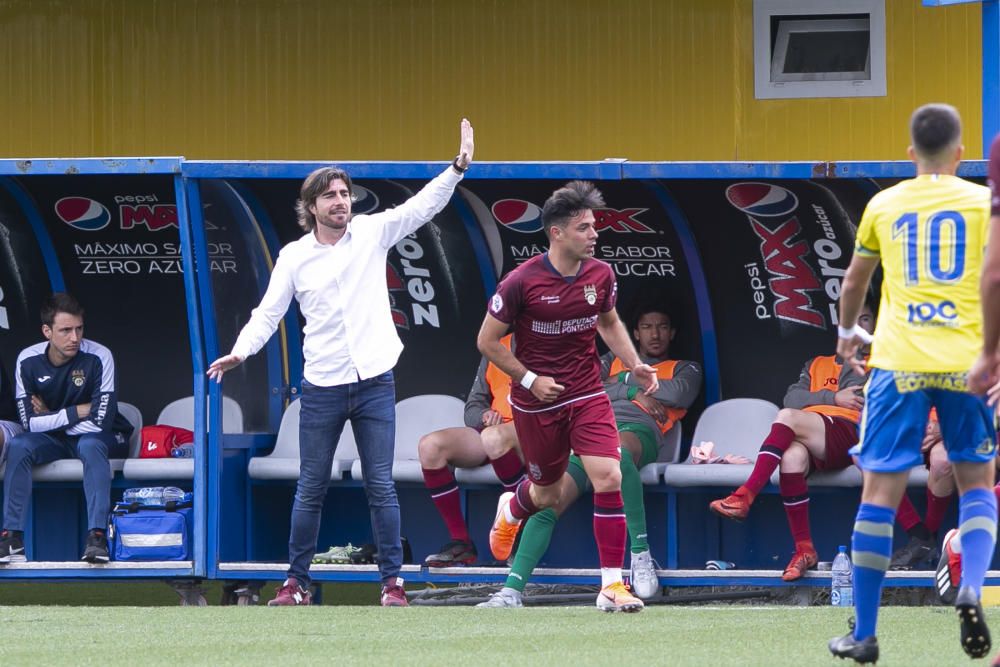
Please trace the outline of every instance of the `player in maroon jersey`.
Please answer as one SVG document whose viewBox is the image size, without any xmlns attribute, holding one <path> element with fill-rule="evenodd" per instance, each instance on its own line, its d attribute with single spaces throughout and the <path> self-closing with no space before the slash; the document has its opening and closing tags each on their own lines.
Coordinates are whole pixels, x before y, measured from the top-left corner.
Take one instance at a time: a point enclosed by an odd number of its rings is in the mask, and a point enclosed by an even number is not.
<svg viewBox="0 0 1000 667">
<path fill-rule="evenodd" d="M 491 300 L 477 342 L 482 354 L 512 378 L 513 419 L 530 477 L 513 492 L 502 494 L 489 540 L 492 553 L 499 560 L 507 560 L 523 519 L 557 503 L 562 493 L 561 481 L 571 450 L 580 457 L 594 489 L 594 530 L 601 563 L 602 589 L 595 604 L 604 611 L 640 611 L 644 604 L 621 583 L 626 527 L 621 491 L 619 440 L 611 405 L 602 385 L 600 363 L 594 339 L 598 332 L 613 353 L 629 367 L 636 383 L 651 395 L 658 387 L 655 369 L 642 363 L 616 311 L 617 284 L 611 266 L 593 257 L 597 236 L 593 209 L 605 206 L 601 194 L 590 182 L 574 181 L 555 191 L 543 205 L 542 220 L 550 250 L 529 260 L 508 274 Z M 517 357 L 499 341 L 512 327 L 518 342 Z"/>
</svg>

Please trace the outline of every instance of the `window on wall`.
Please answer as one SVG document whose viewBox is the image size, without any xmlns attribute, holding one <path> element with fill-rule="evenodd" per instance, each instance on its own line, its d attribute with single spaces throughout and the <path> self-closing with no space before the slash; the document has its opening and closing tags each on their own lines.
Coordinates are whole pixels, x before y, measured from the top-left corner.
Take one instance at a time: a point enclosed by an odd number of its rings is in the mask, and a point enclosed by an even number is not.
<svg viewBox="0 0 1000 667">
<path fill-rule="evenodd" d="M 883 96 L 886 92 L 885 57 L 885 0 L 815 0 L 805 9 L 801 0 L 754 0 L 754 37 L 755 95 L 758 99 Z"/>
</svg>

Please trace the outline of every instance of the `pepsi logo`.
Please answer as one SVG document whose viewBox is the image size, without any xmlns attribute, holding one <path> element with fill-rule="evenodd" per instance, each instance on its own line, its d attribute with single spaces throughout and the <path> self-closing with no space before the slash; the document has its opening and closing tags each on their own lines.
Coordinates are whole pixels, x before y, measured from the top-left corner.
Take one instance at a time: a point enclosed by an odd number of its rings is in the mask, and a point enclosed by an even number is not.
<svg viewBox="0 0 1000 667">
<path fill-rule="evenodd" d="M 352 214 L 357 215 L 372 213 L 379 208 L 379 199 L 375 193 L 367 188 L 352 183 Z"/>
<path fill-rule="evenodd" d="M 494 218 L 503 226 L 514 231 L 527 234 L 541 231 L 543 227 L 541 217 L 541 208 L 535 204 L 524 200 L 516 199 L 504 199 L 493 203 L 491 210 Z"/>
<path fill-rule="evenodd" d="M 745 182 L 731 185 L 726 190 L 726 196 L 730 204 L 751 216 L 768 217 L 775 217 L 790 214 L 798 208 L 798 199 L 792 192 L 780 186 L 757 182 Z"/>
<path fill-rule="evenodd" d="M 54 206 L 57 216 L 65 223 L 76 229 L 87 231 L 94 231 L 102 229 L 109 224 L 111 217 L 108 209 L 102 204 L 94 200 L 84 197 L 72 196 L 59 199 Z"/>
</svg>

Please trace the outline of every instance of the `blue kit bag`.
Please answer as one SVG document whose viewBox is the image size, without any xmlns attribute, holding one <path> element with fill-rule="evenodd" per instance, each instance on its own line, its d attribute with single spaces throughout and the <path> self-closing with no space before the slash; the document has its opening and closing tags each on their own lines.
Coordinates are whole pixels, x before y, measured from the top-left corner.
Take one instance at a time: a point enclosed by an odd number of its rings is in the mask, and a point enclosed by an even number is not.
<svg viewBox="0 0 1000 667">
<path fill-rule="evenodd" d="M 192 502 L 169 502 L 164 505 L 118 504 L 112 510 L 109 523 L 108 535 L 111 557 L 115 561 L 146 561 L 191 560 L 191 538 L 193 518 Z"/>
</svg>

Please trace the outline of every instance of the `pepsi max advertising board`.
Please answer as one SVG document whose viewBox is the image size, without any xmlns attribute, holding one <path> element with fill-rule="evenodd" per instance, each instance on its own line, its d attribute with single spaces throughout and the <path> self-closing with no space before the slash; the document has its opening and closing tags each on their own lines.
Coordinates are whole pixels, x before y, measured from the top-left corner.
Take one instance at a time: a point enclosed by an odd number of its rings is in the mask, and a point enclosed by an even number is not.
<svg viewBox="0 0 1000 667">
<path fill-rule="evenodd" d="M 50 281 L 49 263 L 45 260 L 42 249 L 48 235 L 40 219 L 36 216 L 37 230 L 28 220 L 16 198 L 26 196 L 18 184 L 10 179 L 0 177 L 0 357 L 9 376 L 7 382 L 13 382 L 16 359 L 21 349 L 42 340 L 39 315 L 39 305 L 42 298 L 54 289 Z M 54 262 L 52 268 L 58 282 L 62 271 Z"/>
<path fill-rule="evenodd" d="M 660 182 L 678 202 L 696 237 L 710 294 L 713 318 L 716 326 L 723 398 L 760 397 L 781 405 L 786 388 L 795 381 L 807 358 L 835 353 L 841 281 L 852 256 L 856 226 L 865 204 L 877 188 L 867 181 L 823 181 L 787 180 L 771 182 L 706 180 Z"/>
<path fill-rule="evenodd" d="M 440 393 L 465 398 L 480 360 L 475 341 L 484 312 L 487 296 L 482 275 L 465 224 L 454 207 L 448 206 L 432 221 L 400 241 L 388 254 L 386 272 L 392 318 L 405 348 L 395 369 L 397 401 L 414 395 Z M 253 212 L 258 222 L 273 231 L 276 249 L 297 239 L 304 233 L 298 225 L 294 209 L 301 183 L 301 179 L 246 179 L 225 182 L 244 199 L 246 211 Z M 424 182 L 383 180 L 365 180 L 353 182 L 353 215 L 375 213 L 401 204 L 417 192 Z M 254 303 L 248 306 L 217 301 L 216 306 L 220 318 L 244 323 L 266 287 L 266 278 L 254 294 Z M 220 330 L 220 347 L 228 350 L 239 331 L 238 326 L 228 335 Z M 212 276 L 216 283 L 223 276 Z M 301 365 L 296 372 L 301 377 Z"/>
<path fill-rule="evenodd" d="M 388 255 L 387 278 L 393 318 L 405 349 L 396 368 L 397 400 L 420 394 L 441 393 L 466 398 L 480 358 L 475 341 L 489 299 L 500 277 L 530 257 L 545 251 L 547 244 L 540 220 L 541 204 L 564 181 L 468 181 L 461 183 L 450 204 L 429 223 L 398 243 Z M 608 206 L 595 212 L 600 233 L 597 257 L 612 264 L 619 281 L 619 310 L 628 321 L 630 309 L 641 299 L 650 298 L 675 310 L 683 328 L 674 347 L 688 358 L 700 359 L 700 345 L 688 271 L 677 238 L 653 195 L 642 184 L 630 182 L 601 182 Z M 246 179 L 235 187 L 247 201 L 247 208 L 272 225 L 281 246 L 302 236 L 293 212 L 301 180 Z M 401 204 L 425 185 L 425 181 L 365 180 L 355 181 L 353 214 L 373 213 Z M 232 304 L 215 303 L 221 318 L 237 317 L 243 322 L 250 312 L 230 313 Z M 226 350 L 233 340 L 220 333 L 220 346 Z M 213 274 L 216 283 L 227 277 Z"/>
<path fill-rule="evenodd" d="M 0 274 L 9 329 L 4 330 L 4 358 L 9 364 L 22 347 L 43 340 L 38 311 L 42 297 L 61 286 L 78 298 L 85 310 L 85 336 L 107 346 L 115 358 L 119 400 L 138 405 L 146 423 L 153 423 L 161 408 L 169 402 L 192 394 L 192 370 L 173 182 L 171 176 L 125 176 L 105 177 L 73 175 L 4 179 L 0 203 L 4 241 L 0 241 L 0 252 L 15 256 L 12 266 L 5 261 Z M 8 335 L 15 345 L 7 346 Z"/>
<path fill-rule="evenodd" d="M 597 182 L 607 205 L 594 213 L 600 234 L 595 257 L 611 264 L 619 283 L 618 310 L 630 326 L 635 305 L 649 301 L 665 304 L 680 327 L 670 355 L 703 362 L 699 312 L 709 308 L 716 332 L 722 397 L 753 396 L 779 402 L 808 357 L 833 353 L 840 283 L 851 255 L 855 226 L 867 201 L 884 183 L 861 179 L 753 181 L 688 179 L 682 180 Z M 118 363 L 121 399 L 138 405 L 149 423 L 169 401 L 191 394 L 191 367 L 172 176 L 72 176 L 0 178 L 0 337 L 3 357 L 10 371 L 19 349 L 40 339 L 37 310 L 42 295 L 62 285 L 78 296 L 87 310 L 87 335 L 111 347 Z M 496 283 L 505 273 L 547 248 L 540 217 L 542 203 L 564 180 L 463 180 L 448 206 L 434 220 L 398 243 L 389 254 L 386 270 L 393 318 L 405 348 L 397 368 L 398 399 L 436 392 L 465 398 L 480 357 L 474 341 Z M 227 352 L 265 290 L 278 249 L 301 236 L 293 211 L 301 179 L 202 179 L 200 183 L 220 352 Z M 285 337 L 277 335 L 266 350 L 239 369 L 224 390 L 243 407 L 246 431 L 272 430 L 274 397 L 301 378 L 301 329 L 293 313 Z M 424 185 L 424 181 L 365 179 L 354 184 L 354 214 L 377 212 L 402 203 Z M 693 282 L 704 280 L 709 300 L 697 302 Z M 694 240 L 685 245 L 677 229 L 689 229 Z"/>
<path fill-rule="evenodd" d="M 604 196 L 606 207 L 593 211 L 599 236 L 594 257 L 611 264 L 619 284 L 618 310 L 630 331 L 634 323 L 634 310 L 641 305 L 651 302 L 670 311 L 680 329 L 670 351 L 674 358 L 701 360 L 701 349 L 689 270 L 677 234 L 653 192 L 641 183 L 632 181 L 604 181 L 596 184 Z M 554 190 L 564 185 L 564 181 L 469 181 L 462 182 L 457 191 L 473 213 L 480 232 L 488 245 L 490 266 L 495 276 L 500 277 L 530 258 L 547 250 L 547 239 L 542 229 L 541 207 Z"/>
</svg>

